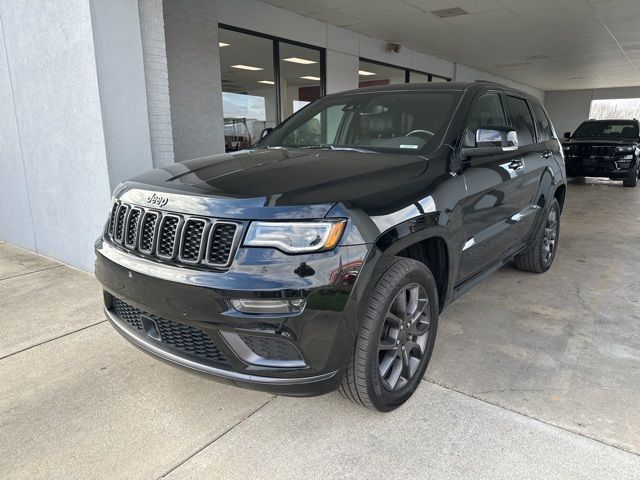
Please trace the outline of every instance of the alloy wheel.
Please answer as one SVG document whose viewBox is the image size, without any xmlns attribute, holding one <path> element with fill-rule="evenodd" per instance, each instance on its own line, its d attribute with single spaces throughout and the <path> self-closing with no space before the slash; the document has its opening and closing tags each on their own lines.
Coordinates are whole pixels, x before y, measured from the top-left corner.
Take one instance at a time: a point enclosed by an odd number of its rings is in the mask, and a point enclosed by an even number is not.
<svg viewBox="0 0 640 480">
<path fill-rule="evenodd" d="M 558 217 L 556 209 L 551 209 L 548 215 L 545 227 L 543 239 L 543 260 L 545 263 L 549 263 L 553 257 L 557 242 L 558 228 Z"/>
<path fill-rule="evenodd" d="M 421 284 L 413 283 L 406 286 L 396 295 L 387 312 L 380 336 L 378 354 L 378 365 L 381 382 L 388 391 L 396 391 L 401 389 L 414 377 L 425 357 L 427 341 L 429 336 L 431 323 L 430 318 L 429 299 L 425 289 Z"/>
</svg>

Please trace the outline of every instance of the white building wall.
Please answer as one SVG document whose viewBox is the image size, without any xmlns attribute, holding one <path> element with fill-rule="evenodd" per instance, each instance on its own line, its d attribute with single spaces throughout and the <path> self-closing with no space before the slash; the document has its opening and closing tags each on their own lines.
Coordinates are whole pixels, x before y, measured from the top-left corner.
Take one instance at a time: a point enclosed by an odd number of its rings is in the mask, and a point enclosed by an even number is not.
<svg viewBox="0 0 640 480">
<path fill-rule="evenodd" d="M 73 0 L 16 2 L 11 0 L 0 0 L 0 15 L 2 26 L 0 67 L 0 170 L 0 239 L 86 269 L 91 269 L 93 262 L 93 242 L 101 230 L 109 209 L 110 187 L 93 41 L 90 6 L 88 0 Z"/>
<path fill-rule="evenodd" d="M 588 119 L 592 100 L 599 99 L 611 99 L 640 98 L 640 87 L 626 87 L 624 88 L 590 89 L 579 90 L 549 91 L 546 94 L 545 106 L 558 133 L 560 135 L 567 131 L 573 132 L 582 122 Z"/>
<path fill-rule="evenodd" d="M 165 40 L 165 31 L 162 0 L 138 0 L 143 57 L 146 88 L 152 159 L 154 166 L 158 167 L 174 163 L 173 141 L 169 93 L 169 84 Z"/>
<path fill-rule="evenodd" d="M 91 6 L 94 46 L 107 157 L 107 162 L 112 191 L 118 183 L 143 171 L 153 168 L 143 56 L 137 0 L 111 0 L 107 2 L 100 0 L 91 0 Z"/>
<path fill-rule="evenodd" d="M 218 39 L 218 22 L 215 5 L 212 0 L 164 0 L 165 31 L 168 65 L 170 101 L 175 160 L 180 161 L 224 152 L 222 93 Z"/>
</svg>

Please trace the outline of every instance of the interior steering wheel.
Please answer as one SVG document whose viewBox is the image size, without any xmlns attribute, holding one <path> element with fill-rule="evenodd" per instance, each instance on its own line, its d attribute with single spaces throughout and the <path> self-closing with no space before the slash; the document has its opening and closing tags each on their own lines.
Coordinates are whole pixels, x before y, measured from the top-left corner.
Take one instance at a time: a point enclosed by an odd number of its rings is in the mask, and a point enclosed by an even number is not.
<svg viewBox="0 0 640 480">
<path fill-rule="evenodd" d="M 404 135 L 406 137 L 412 136 L 413 134 L 418 133 L 425 133 L 432 136 L 436 136 L 435 135 L 433 132 L 426 130 L 420 129 L 416 129 Z"/>
</svg>

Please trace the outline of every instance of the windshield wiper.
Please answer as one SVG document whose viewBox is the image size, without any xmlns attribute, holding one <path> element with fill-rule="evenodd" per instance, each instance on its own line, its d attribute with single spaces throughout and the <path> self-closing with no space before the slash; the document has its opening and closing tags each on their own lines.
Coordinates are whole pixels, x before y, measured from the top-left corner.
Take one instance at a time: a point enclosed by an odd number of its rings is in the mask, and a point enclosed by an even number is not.
<svg viewBox="0 0 640 480">
<path fill-rule="evenodd" d="M 363 153 L 379 153 L 374 151 L 366 149 L 360 148 L 342 146 L 338 146 L 330 144 L 320 144 L 316 145 L 312 145 L 297 147 L 295 148 L 303 149 L 320 150 L 343 151 L 349 151 Z"/>
</svg>

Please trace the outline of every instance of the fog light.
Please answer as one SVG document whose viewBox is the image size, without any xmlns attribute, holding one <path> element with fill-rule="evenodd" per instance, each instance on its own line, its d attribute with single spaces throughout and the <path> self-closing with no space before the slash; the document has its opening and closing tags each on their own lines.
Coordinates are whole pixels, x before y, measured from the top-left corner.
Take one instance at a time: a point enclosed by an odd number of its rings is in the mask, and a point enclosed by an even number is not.
<svg viewBox="0 0 640 480">
<path fill-rule="evenodd" d="M 252 299 L 231 299 L 230 302 L 233 308 L 237 311 L 244 313 L 281 314 L 295 314 L 300 313 L 304 308 L 307 302 L 303 299 L 276 299 L 272 300 Z"/>
</svg>

